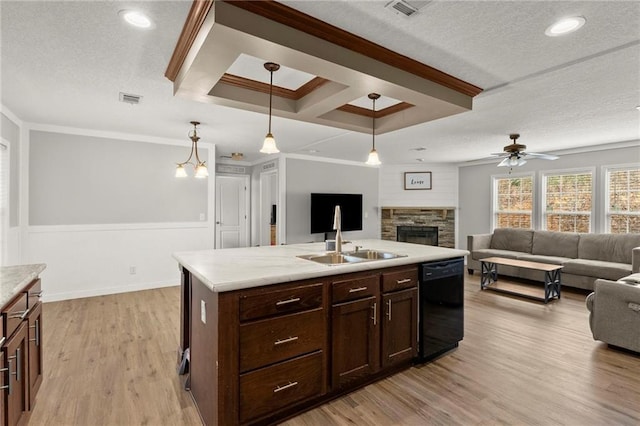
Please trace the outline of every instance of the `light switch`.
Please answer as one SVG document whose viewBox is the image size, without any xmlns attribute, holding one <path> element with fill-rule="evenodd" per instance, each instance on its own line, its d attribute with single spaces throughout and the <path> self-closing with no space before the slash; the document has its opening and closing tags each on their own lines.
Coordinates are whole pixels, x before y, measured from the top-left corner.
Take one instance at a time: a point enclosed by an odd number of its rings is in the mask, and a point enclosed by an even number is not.
<svg viewBox="0 0 640 426">
<path fill-rule="evenodd" d="M 200 221 L 204 221 L 205 219 L 205 213 L 200 213 L 199 218 Z"/>
<path fill-rule="evenodd" d="M 201 320 L 203 324 L 206 324 L 206 304 L 204 300 L 201 300 Z"/>
</svg>

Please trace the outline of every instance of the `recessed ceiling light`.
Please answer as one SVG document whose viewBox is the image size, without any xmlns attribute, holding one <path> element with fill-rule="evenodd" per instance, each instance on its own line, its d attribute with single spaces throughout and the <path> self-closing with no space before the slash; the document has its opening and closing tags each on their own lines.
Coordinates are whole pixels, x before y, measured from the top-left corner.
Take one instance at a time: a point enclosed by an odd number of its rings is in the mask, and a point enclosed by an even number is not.
<svg viewBox="0 0 640 426">
<path fill-rule="evenodd" d="M 417 148 L 412 148 L 409 150 L 414 151 L 424 151 L 427 149 L 424 147 L 415 147 Z"/>
<path fill-rule="evenodd" d="M 637 107 L 636 105 L 636 109 L 640 111 L 640 105 L 638 105 Z"/>
<path fill-rule="evenodd" d="M 426 160 L 423 158 L 417 158 L 416 161 L 420 162 L 424 162 Z"/>
<path fill-rule="evenodd" d="M 143 13 L 139 11 L 135 10 L 122 10 L 118 12 L 121 17 L 128 23 L 133 26 L 140 28 L 147 29 L 152 27 L 152 20 Z"/>
<path fill-rule="evenodd" d="M 547 36 L 554 37 L 564 35 L 575 31 L 582 27 L 586 21 L 584 17 L 580 16 L 570 17 L 561 19 L 550 26 L 544 31 Z"/>
</svg>

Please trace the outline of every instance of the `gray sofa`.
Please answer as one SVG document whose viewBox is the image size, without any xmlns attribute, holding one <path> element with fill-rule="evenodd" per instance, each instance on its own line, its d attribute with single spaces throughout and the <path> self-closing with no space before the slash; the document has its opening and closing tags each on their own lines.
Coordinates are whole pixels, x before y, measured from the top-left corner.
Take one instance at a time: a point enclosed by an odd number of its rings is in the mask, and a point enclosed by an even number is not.
<svg viewBox="0 0 640 426">
<path fill-rule="evenodd" d="M 563 265 L 561 285 L 593 290 L 595 280 L 600 278 L 615 281 L 621 278 L 640 271 L 640 234 L 583 234 L 508 228 L 506 229 L 496 229 L 493 234 L 469 235 L 467 248 L 471 253 L 466 263 L 471 275 L 475 270 L 481 271 L 480 260 L 491 256 Z M 540 281 L 543 277 L 539 271 L 499 265 L 499 275 L 505 275 Z"/>
<path fill-rule="evenodd" d="M 634 274 L 617 281 L 612 281 L 599 279 L 595 281 L 595 291 L 588 296 L 586 300 L 587 307 L 590 312 L 590 326 L 594 339 L 602 341 L 608 344 L 638 352 L 640 352 L 640 274 Z"/>
</svg>

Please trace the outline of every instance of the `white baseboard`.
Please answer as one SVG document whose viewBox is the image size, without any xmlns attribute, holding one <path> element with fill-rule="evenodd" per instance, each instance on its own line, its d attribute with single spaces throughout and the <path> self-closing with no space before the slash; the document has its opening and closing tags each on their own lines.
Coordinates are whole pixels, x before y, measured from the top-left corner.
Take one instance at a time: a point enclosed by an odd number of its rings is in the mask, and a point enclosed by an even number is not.
<svg viewBox="0 0 640 426">
<path fill-rule="evenodd" d="M 181 285 L 174 280 L 170 280 L 168 281 L 164 281 L 145 283 L 139 283 L 130 285 L 106 287 L 96 289 L 72 291 L 71 292 L 51 293 L 43 292 L 43 302 L 52 302 L 64 300 L 83 298 L 100 296 L 114 294 L 161 288 Z"/>
</svg>

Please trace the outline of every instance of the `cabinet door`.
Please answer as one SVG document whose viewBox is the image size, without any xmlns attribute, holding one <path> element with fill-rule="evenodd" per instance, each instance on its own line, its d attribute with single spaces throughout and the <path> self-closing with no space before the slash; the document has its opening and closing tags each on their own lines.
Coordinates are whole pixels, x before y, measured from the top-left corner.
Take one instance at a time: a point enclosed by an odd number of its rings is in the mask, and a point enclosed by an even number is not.
<svg viewBox="0 0 640 426">
<path fill-rule="evenodd" d="M 43 374 L 42 351 L 42 303 L 38 303 L 31 309 L 27 318 L 28 324 L 28 352 L 29 410 L 33 409 L 35 402 L 35 398 L 42 381 Z"/>
<path fill-rule="evenodd" d="M 4 425 L 6 421 L 6 399 L 5 397 L 8 391 L 7 381 L 8 373 L 8 368 L 6 363 L 4 346 L 0 352 L 0 424 Z"/>
<path fill-rule="evenodd" d="M 24 321 L 8 340 L 3 349 L 8 369 L 6 381 L 7 379 L 6 417 L 8 426 L 14 426 L 18 424 L 23 414 L 28 408 L 27 345 L 27 325 Z"/>
<path fill-rule="evenodd" d="M 417 355 L 417 303 L 418 297 L 417 288 L 414 288 L 382 295 L 382 316 L 381 320 L 382 326 L 382 364 L 383 368 L 389 367 L 398 363 L 410 360 Z"/>
<path fill-rule="evenodd" d="M 379 370 L 379 341 L 380 337 L 378 324 L 379 320 L 377 297 L 373 296 L 362 299 L 333 305 L 332 310 L 332 385 L 334 389 L 341 387 L 350 382 L 367 376 Z"/>
</svg>

